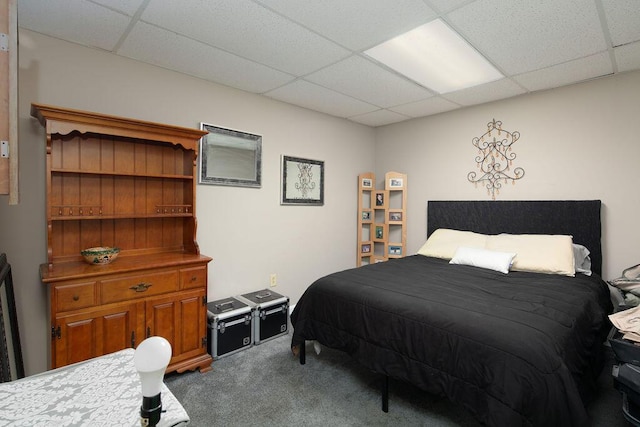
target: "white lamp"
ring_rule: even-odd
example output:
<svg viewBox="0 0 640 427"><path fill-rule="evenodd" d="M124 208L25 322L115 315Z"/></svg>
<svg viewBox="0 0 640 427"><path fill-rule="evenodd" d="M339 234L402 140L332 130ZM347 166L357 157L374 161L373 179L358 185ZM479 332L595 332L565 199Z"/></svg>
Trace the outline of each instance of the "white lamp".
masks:
<svg viewBox="0 0 640 427"><path fill-rule="evenodd" d="M135 351L134 356L134 364L141 378L143 400L140 412L142 426L155 426L159 421L161 416L162 408L160 392L163 381L164 374L171 358L172 352L170 343L164 338L157 336L153 336L142 341Z"/></svg>

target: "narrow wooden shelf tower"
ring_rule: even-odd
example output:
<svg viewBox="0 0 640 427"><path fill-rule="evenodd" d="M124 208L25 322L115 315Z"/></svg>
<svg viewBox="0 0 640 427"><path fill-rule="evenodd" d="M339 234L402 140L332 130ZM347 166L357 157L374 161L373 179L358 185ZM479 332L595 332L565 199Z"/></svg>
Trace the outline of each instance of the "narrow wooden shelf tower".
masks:
<svg viewBox="0 0 640 427"><path fill-rule="evenodd" d="M407 175L396 172L389 172L385 173L384 190L375 190L375 174L369 172L358 175L358 220L357 253L357 266L365 265L405 256L406 248L406 229Z"/></svg>
<svg viewBox="0 0 640 427"><path fill-rule="evenodd" d="M207 265L211 258L201 255L196 241L195 190L197 146L203 131L50 106L33 104L30 113L44 126L46 135L46 179L47 263L40 265L40 274L50 296L51 342L51 367L55 368L130 347L134 348L147 337L157 335L166 338L172 346L172 357L167 371L209 370L212 360L207 351ZM121 248L118 258L108 265L89 265L79 253L84 249L98 246L113 246Z"/></svg>

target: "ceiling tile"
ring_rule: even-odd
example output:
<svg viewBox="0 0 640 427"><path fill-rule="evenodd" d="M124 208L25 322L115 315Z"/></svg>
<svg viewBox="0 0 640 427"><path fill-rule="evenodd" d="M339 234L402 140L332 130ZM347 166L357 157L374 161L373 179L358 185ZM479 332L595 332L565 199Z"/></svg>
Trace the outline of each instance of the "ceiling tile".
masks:
<svg viewBox="0 0 640 427"><path fill-rule="evenodd" d="M18 27L78 44L100 49L216 83L272 97L303 107L377 126L407 117L421 117L529 92L570 84L603 75L640 69L640 0L330 0L312 1L290 0L18 0ZM439 16L505 74L506 78L490 84L440 96L363 55L362 51L432 20Z"/></svg>
<svg viewBox="0 0 640 427"><path fill-rule="evenodd" d="M229 86L252 92L261 93L279 86L294 79L295 77L253 62L151 25L139 22L133 29L119 50L118 54L134 59ZM166 48L171 45L171 49Z"/></svg>
<svg viewBox="0 0 640 427"><path fill-rule="evenodd" d="M28 29L61 39L107 50L112 50L128 26L131 19L125 15L84 0L63 0L55 1L27 0L19 0L18 4L19 26Z"/></svg>
<svg viewBox="0 0 640 427"><path fill-rule="evenodd" d="M527 92L509 79L502 79L497 81L445 94L442 97L464 106L476 105L484 102L488 102L511 97Z"/></svg>
<svg viewBox="0 0 640 427"><path fill-rule="evenodd" d="M432 93L424 88L359 56L353 56L305 77L309 81L380 107L387 107L411 102L431 97Z"/></svg>
<svg viewBox="0 0 640 427"><path fill-rule="evenodd" d="M453 10L467 3L474 1L475 0L427 0L427 4L428 3L438 11L441 13L445 13Z"/></svg>
<svg viewBox="0 0 640 427"><path fill-rule="evenodd" d="M363 124L374 127L386 125L403 121L404 121L411 117L388 110L383 109L376 111L357 116L349 117L350 120Z"/></svg>
<svg viewBox="0 0 640 427"><path fill-rule="evenodd" d="M154 24L245 58L253 60L278 70L300 76L311 72L348 56L350 52L322 37L249 0L197 0L172 2L152 0L143 13L141 19L147 22Z"/></svg>
<svg viewBox="0 0 640 427"><path fill-rule="evenodd" d="M628 44L614 49L614 53L618 67L618 70L621 72L635 70L640 69L640 41L632 44Z"/></svg>
<svg viewBox="0 0 640 427"><path fill-rule="evenodd" d="M553 88L606 75L614 73L609 53L606 51L598 54L554 66L513 77L513 79L529 90L534 91Z"/></svg>
<svg viewBox="0 0 640 427"><path fill-rule="evenodd" d="M453 110L461 107L459 105L440 97L433 97L428 99L391 108L390 110L412 117L418 117L431 115Z"/></svg>
<svg viewBox="0 0 640 427"><path fill-rule="evenodd" d="M491 61L508 74L519 74L594 54L607 48L594 0L540 0L536 1L524 0L478 0L447 15L449 22L473 45Z"/></svg>
<svg viewBox="0 0 640 427"><path fill-rule="evenodd" d="M612 41L614 47L640 40L640 2L637 0L602 0L602 2Z"/></svg>
<svg viewBox="0 0 640 427"><path fill-rule="evenodd" d="M133 16L140 6L144 0L89 0L96 3L117 11L122 12L130 16Z"/></svg>
<svg viewBox="0 0 640 427"><path fill-rule="evenodd" d="M312 1L288 0L255 0L284 15L352 50L364 50L428 22L436 17L436 13L421 0L334 0Z"/></svg>
<svg viewBox="0 0 640 427"><path fill-rule="evenodd" d="M267 96L282 101L339 117L349 117L373 111L378 110L378 107L371 105L345 95L330 90L306 81L299 80L281 87L265 94Z"/></svg>

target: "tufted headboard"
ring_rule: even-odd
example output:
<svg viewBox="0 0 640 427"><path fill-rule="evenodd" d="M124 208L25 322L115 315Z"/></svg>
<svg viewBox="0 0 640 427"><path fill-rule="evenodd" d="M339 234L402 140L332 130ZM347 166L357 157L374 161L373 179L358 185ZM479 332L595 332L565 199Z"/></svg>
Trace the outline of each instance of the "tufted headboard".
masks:
<svg viewBox="0 0 640 427"><path fill-rule="evenodd" d="M427 237L439 228L449 228L487 234L509 233L514 234L557 234L572 235L574 243L583 245L591 251L592 272L602 275L601 222L601 200L572 201L559 201L429 201L427 212Z"/></svg>

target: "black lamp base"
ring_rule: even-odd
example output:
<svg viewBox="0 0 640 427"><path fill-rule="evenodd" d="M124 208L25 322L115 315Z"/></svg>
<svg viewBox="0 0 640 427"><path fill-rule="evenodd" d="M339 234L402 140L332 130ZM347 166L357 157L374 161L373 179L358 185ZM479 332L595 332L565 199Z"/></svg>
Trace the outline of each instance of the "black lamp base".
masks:
<svg viewBox="0 0 640 427"><path fill-rule="evenodd" d="M140 410L141 420L141 426L145 427L149 426L150 427L156 426L160 420L161 416L162 408L161 399L161 395L159 392L157 395L150 397L143 396L143 400L142 405Z"/></svg>

